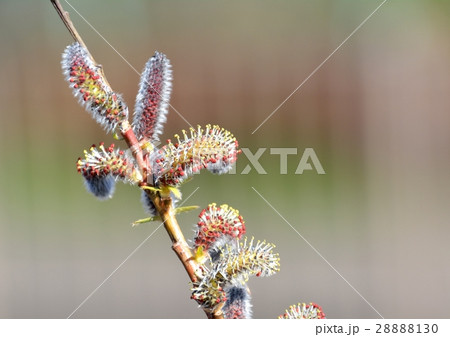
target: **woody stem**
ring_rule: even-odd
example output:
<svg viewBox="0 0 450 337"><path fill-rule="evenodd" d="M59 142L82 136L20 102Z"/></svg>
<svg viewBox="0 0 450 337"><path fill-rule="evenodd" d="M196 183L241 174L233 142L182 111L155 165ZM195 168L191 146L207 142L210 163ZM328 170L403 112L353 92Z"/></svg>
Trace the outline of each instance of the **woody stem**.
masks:
<svg viewBox="0 0 450 337"><path fill-rule="evenodd" d="M147 189L143 190L152 201L163 222L165 228L172 242L172 248L184 267L189 277L192 282L197 282L198 278L197 274L201 270L199 265L185 239L173 211L172 199L170 197L162 198L160 194ZM133 130L127 121L121 124L122 135L136 160L138 167L145 178L147 172L151 172L151 168L149 163L143 159L143 154L139 143ZM211 312L207 310L204 311L208 318L219 319L223 319L221 307L217 307L217 309ZM146 186L148 182L144 177L142 186Z"/></svg>

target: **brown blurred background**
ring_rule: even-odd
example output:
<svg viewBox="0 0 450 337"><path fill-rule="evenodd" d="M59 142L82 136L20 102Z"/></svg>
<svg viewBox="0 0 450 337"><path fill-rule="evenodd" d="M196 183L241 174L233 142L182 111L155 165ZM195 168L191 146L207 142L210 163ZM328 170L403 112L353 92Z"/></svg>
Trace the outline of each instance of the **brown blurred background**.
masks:
<svg viewBox="0 0 450 337"><path fill-rule="evenodd" d="M248 235L275 243L281 258L281 272L271 278L250 280L255 318L275 318L290 305L301 301L321 303L328 318L378 318L376 312L334 271L252 190L254 186L385 318L449 318L450 158L450 41L450 1L389 1L289 100L252 136L253 130L382 2L378 1L345 0L287 1L103 1L71 0L71 4L139 71L156 49L167 54L174 67L173 105L192 125L216 123L232 131L243 146L255 152L258 148L298 148L299 155L288 156L288 174L280 175L280 158L266 151L260 161L268 174L214 176L204 173L182 188L185 197L200 187L186 204L205 206L210 202L227 203L240 210L246 221ZM101 203L85 191L74 161L93 143L113 141L76 102L62 77L60 64L61 52L72 40L49 1L0 0L0 92L2 127L0 147L0 318L65 318L156 228L154 223L131 229L130 222L144 216L137 188L119 184L113 200ZM190 297L187 275L171 250L168 236L161 228L72 316L78 318L204 318ZM110 83L133 106L139 77L73 10L71 16L97 61L103 64ZM305 147L313 147L327 174L308 172L298 176L294 173ZM189 126L171 109L163 140ZM179 216L187 237L191 236L197 212ZM243 155L236 165L239 174L249 162Z"/></svg>

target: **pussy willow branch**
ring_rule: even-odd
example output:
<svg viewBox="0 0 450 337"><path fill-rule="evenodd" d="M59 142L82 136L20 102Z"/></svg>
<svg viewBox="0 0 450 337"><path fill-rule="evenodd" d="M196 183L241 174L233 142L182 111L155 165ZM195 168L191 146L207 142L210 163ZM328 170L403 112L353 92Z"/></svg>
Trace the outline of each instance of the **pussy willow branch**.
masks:
<svg viewBox="0 0 450 337"><path fill-rule="evenodd" d="M201 269L185 239L173 211L172 200L170 197L166 198L162 198L159 193L156 193L150 190L144 190L153 202L160 216L164 223L164 226L172 242L172 248L182 263L191 281L196 282L201 274ZM125 121L120 124L120 130L121 134L131 151L133 156L136 160L138 166L143 175L143 179L139 186L144 186L149 185L147 177L151 170L147 160L145 160L141 146L129 122ZM68 12L65 11L58 0L50 0L65 25L76 42L83 46L92 59L94 60L83 40L70 19ZM210 318L223 319L223 314L221 310L222 306L218 306L217 310L211 311L205 310L207 317ZM107 81L100 64L94 63L101 70L104 80Z"/></svg>

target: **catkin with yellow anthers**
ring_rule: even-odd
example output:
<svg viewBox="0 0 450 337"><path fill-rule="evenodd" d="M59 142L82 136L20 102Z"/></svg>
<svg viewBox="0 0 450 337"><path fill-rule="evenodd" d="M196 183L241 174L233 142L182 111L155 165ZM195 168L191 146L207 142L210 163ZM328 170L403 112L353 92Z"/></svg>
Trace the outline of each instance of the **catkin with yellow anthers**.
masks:
<svg viewBox="0 0 450 337"><path fill-rule="evenodd" d="M325 315L322 310L322 309L318 304L314 303L308 303L310 304L302 303L298 303L297 305L293 305L287 310L285 314L279 316L278 319L324 319Z"/></svg>
<svg viewBox="0 0 450 337"><path fill-rule="evenodd" d="M94 145L88 151L84 150L84 158L79 158L77 162L77 169L85 178L89 179L95 177L100 177L111 176L115 179L119 179L132 184L138 183L142 178L141 174L137 169L133 158L125 153L125 152L118 149L114 149L114 143L106 149L102 142L98 147Z"/></svg>
<svg viewBox="0 0 450 337"><path fill-rule="evenodd" d="M221 251L221 255L218 261L214 267L214 270L226 276L228 280L239 280L243 277L245 281L250 276L271 276L280 270L279 256L278 253L273 253L274 244L258 241L254 244L254 237L250 241L246 238L239 244L238 248L228 245L223 249Z"/></svg>
<svg viewBox="0 0 450 337"><path fill-rule="evenodd" d="M228 172L237 158L238 151L238 142L231 133L222 129L218 126L212 126L208 125L203 130L199 125L196 129L190 128L190 137L184 129L182 132L184 136L175 135L176 143L168 140L168 144L164 146L159 150L154 152L151 157L152 165L157 182L163 185L177 186L201 170L206 169L213 173L220 174Z"/></svg>
<svg viewBox="0 0 450 337"><path fill-rule="evenodd" d="M246 231L244 219L239 215L239 211L225 204L218 206L214 203L212 203L205 209L203 209L199 215L199 219L196 232L194 236L194 247L197 248L201 246L204 250L210 252L220 248L227 244L232 244L236 245L236 240L241 238Z"/></svg>
<svg viewBox="0 0 450 337"><path fill-rule="evenodd" d="M123 122L127 120L128 116L128 109L125 103L119 94L115 93L109 85L100 69L94 62L85 48L76 42L67 47L63 54L62 64L63 72L71 88L74 95L99 124L103 126L106 131L112 132Z"/></svg>
<svg viewBox="0 0 450 337"><path fill-rule="evenodd" d="M224 291L223 287L225 280L220 275L212 274L207 274L204 278L197 282L193 284L191 298L196 300L203 308L207 309L212 310L218 305L226 301L227 300L225 291Z"/></svg>

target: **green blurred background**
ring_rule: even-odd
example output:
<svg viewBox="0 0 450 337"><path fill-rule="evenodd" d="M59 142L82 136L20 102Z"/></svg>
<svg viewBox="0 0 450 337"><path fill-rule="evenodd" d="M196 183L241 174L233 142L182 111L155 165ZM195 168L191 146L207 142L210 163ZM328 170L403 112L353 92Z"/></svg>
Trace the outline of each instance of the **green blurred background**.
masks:
<svg viewBox="0 0 450 337"><path fill-rule="evenodd" d="M389 1L294 95L252 136L254 129L382 2L357 0L313 1L101 1L73 0L69 2L139 71L156 49L170 57L174 71L173 105L192 125L214 123L233 131L242 146L254 152L259 148L298 148L299 155L288 156L288 174L280 175L280 158L266 151L260 161L268 174L214 176L204 172L182 188L185 197L199 187L186 204L227 203L240 210L246 221L248 235L275 243L281 258L281 272L271 278L250 280L255 318L275 318L290 305L300 301L320 303L329 318L378 318L378 314L253 191L254 186L385 318L449 318L450 158L450 76L450 1ZM156 228L154 223L131 228L131 221L144 217L138 189L120 183L112 200L101 203L86 192L74 166L78 156L93 143L112 141L77 103L60 73L61 52L72 40L49 1L0 0L0 96L2 121L0 151L0 318L65 318ZM204 318L190 297L187 275L170 248L170 239L161 228L72 316L79 318ZM102 64L114 89L122 93L132 108L140 77L62 0L96 60ZM327 174L293 174L305 147L313 147ZM171 108L163 139L188 126ZM187 237L192 236L197 211L178 217ZM243 155L236 165L239 174L249 162Z"/></svg>

